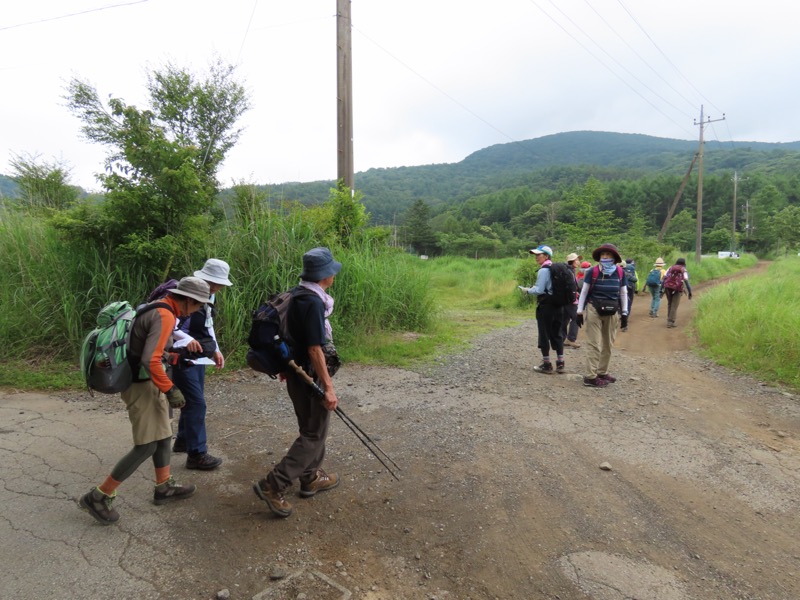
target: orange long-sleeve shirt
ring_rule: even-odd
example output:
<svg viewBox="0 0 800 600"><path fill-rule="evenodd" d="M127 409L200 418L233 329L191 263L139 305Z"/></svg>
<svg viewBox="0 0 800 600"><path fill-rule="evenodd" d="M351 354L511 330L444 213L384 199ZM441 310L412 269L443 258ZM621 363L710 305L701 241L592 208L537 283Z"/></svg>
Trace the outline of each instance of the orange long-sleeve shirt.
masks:
<svg viewBox="0 0 800 600"><path fill-rule="evenodd" d="M136 318L131 334L130 347L132 355L141 356L141 365L159 390L165 393L171 389L173 385L166 372L166 365L170 362L167 350L173 343L172 335L175 328L178 305L172 298L168 297L158 301L170 305L174 312L166 308L156 308L145 313ZM134 373L135 379L138 373Z"/></svg>

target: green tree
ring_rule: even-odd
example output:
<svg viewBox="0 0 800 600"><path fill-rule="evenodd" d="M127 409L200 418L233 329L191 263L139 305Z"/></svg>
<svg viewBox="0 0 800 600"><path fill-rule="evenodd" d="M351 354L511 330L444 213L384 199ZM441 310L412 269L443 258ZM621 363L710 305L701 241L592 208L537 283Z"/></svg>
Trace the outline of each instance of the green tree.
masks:
<svg viewBox="0 0 800 600"><path fill-rule="evenodd" d="M23 205L30 208L44 208L58 210L66 209L75 203L81 190L69 183L69 168L58 162L49 163L41 160L35 156L28 156L14 155L10 161L10 165L13 171L12 179L19 185L19 202Z"/></svg>
<svg viewBox="0 0 800 600"><path fill-rule="evenodd" d="M244 87L233 78L234 70L216 61L203 80L169 65L164 70L151 73L148 78L150 109L141 109L111 97L105 106L94 87L77 79L70 81L66 98L70 109L83 123L82 131L89 140L109 147L104 174L97 176L106 191L106 201L96 208L84 207L57 221L57 225L79 239L91 239L130 264L148 265L153 276L163 277L169 273L174 260L182 253L186 256L202 247L210 231L211 211L218 188L216 172L226 153L238 139L240 130L235 129L236 120L249 108Z"/></svg>
<svg viewBox="0 0 800 600"><path fill-rule="evenodd" d="M418 198L406 213L404 230L406 243L412 247L417 254L434 254L438 247L436 236L430 225L430 209L426 203L422 200Z"/></svg>
<svg viewBox="0 0 800 600"><path fill-rule="evenodd" d="M567 205L573 216L572 223L564 223L560 226L564 232L565 241L578 247L593 248L599 244L609 242L615 239L620 227L620 220L613 211L599 209L605 200L605 191L603 183L591 176L583 186L567 195Z"/></svg>
<svg viewBox="0 0 800 600"><path fill-rule="evenodd" d="M773 216L772 221L772 230L776 233L778 248L782 247L786 250L795 250L800 249L800 206L795 205L786 207Z"/></svg>
<svg viewBox="0 0 800 600"><path fill-rule="evenodd" d="M354 242L359 241L369 220L369 216L362 202L363 194L357 190L352 191L342 180L338 180L336 188L331 188L325 205L330 211L330 229L339 244L346 248L352 246Z"/></svg>

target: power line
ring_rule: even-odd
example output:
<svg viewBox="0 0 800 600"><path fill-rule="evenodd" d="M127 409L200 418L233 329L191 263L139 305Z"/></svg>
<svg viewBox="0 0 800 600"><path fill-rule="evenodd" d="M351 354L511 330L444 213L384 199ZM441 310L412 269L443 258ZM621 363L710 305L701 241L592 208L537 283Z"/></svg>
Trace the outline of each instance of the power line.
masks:
<svg viewBox="0 0 800 600"><path fill-rule="evenodd" d="M147 2L150 0L133 0L133 1L104 6L68 14L31 21L8 26L0 27L0 31L8 30L18 28L69 18L82 15L121 7L134 5Z"/></svg>

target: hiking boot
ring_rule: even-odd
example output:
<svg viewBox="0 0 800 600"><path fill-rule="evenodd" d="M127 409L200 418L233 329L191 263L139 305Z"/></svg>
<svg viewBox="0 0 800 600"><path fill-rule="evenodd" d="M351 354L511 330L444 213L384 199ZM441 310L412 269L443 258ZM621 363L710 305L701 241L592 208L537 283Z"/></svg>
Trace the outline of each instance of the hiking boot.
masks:
<svg viewBox="0 0 800 600"><path fill-rule="evenodd" d="M105 494L96 487L80 498L79 505L82 509L87 511L93 518L103 525L109 525L118 521L120 517L119 513L111 506L116 496L116 492L110 496Z"/></svg>
<svg viewBox="0 0 800 600"><path fill-rule="evenodd" d="M675 328L676 326L676 324L672 321L668 321L667 324L667 328Z"/></svg>
<svg viewBox="0 0 800 600"><path fill-rule="evenodd" d="M165 482L155 486L154 495L154 504L160 505L177 500L185 499L193 495L196 490L195 484L181 485L176 482L172 476Z"/></svg>
<svg viewBox="0 0 800 600"><path fill-rule="evenodd" d="M190 454L187 458L185 467L188 469L207 470L212 470L217 468L223 463L223 459L211 455L207 453L202 453L198 454Z"/></svg>
<svg viewBox="0 0 800 600"><path fill-rule="evenodd" d="M534 371L539 373L546 374L553 374L554 370L551 362L543 362L542 364L534 367Z"/></svg>
<svg viewBox="0 0 800 600"><path fill-rule="evenodd" d="M565 342L564 340L564 346L574 348L576 349L581 347L581 345L575 341L570 340L566 340Z"/></svg>
<svg viewBox="0 0 800 600"><path fill-rule="evenodd" d="M601 388L605 387L609 384L606 380L599 377L592 378L584 377L583 382L584 386Z"/></svg>
<svg viewBox="0 0 800 600"><path fill-rule="evenodd" d="M290 516L293 511L292 505L286 501L282 493L274 491L266 479L262 479L258 482L253 484L253 490L260 499L266 502L271 511L278 516L284 518Z"/></svg>
<svg viewBox="0 0 800 600"><path fill-rule="evenodd" d="M321 469L318 469L315 478L312 482L305 484L301 484L299 495L305 498L312 497L318 492L329 490L338 486L340 482L338 475L334 474L328 474Z"/></svg>
<svg viewBox="0 0 800 600"><path fill-rule="evenodd" d="M186 453L187 449L186 444L184 440L179 440L177 437L172 447L172 453Z"/></svg>
<svg viewBox="0 0 800 600"><path fill-rule="evenodd" d="M607 373L605 374L597 375L598 378L602 379L608 383L614 383L618 380L615 377Z"/></svg>
<svg viewBox="0 0 800 600"><path fill-rule="evenodd" d="M563 361L557 361L556 364L556 373L561 374L565 373L565 362Z"/></svg>

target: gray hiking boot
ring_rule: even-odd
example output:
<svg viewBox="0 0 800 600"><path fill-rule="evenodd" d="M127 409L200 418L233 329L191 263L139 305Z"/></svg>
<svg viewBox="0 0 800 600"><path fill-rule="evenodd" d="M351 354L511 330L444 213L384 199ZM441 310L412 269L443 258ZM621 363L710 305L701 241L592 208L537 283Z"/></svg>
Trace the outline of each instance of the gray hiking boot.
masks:
<svg viewBox="0 0 800 600"><path fill-rule="evenodd" d="M120 517L119 513L111 506L116 496L116 491L113 495L108 496L95 487L79 499L79 506L86 511L96 520L103 525L109 525L118 521Z"/></svg>
<svg viewBox="0 0 800 600"><path fill-rule="evenodd" d="M185 499L193 495L196 490L195 484L181 485L176 482L172 476L165 482L155 486L154 495L154 504L159 505L178 500Z"/></svg>

